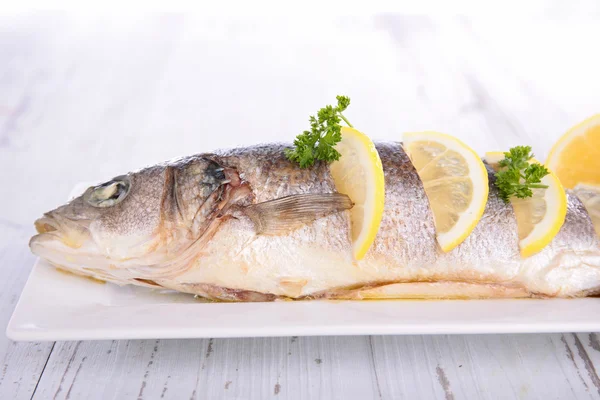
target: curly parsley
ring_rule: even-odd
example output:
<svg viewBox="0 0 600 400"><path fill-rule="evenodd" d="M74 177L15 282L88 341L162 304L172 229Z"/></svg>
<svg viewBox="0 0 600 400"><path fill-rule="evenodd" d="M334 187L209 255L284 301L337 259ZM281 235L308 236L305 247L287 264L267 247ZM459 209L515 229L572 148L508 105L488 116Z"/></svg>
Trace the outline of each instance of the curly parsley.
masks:
<svg viewBox="0 0 600 400"><path fill-rule="evenodd" d="M333 147L341 140L341 127L340 123L342 119L349 127L353 127L350 123L341 113L351 104L349 97L337 95L337 107L329 105L319 110L316 117L311 115L309 119L311 130L298 135L294 141L294 148L286 149L285 153L288 159L298 163L301 168L307 168L313 165L317 159L327 162L338 160L341 154Z"/></svg>
<svg viewBox="0 0 600 400"><path fill-rule="evenodd" d="M550 173L542 164L528 162L534 157L530 146L517 146L504 153L505 158L499 162L500 170L495 174L496 179L495 185L499 188L501 198L507 203L510 197L524 198L533 196L532 189L541 188L545 189L549 186L541 184L541 179Z"/></svg>

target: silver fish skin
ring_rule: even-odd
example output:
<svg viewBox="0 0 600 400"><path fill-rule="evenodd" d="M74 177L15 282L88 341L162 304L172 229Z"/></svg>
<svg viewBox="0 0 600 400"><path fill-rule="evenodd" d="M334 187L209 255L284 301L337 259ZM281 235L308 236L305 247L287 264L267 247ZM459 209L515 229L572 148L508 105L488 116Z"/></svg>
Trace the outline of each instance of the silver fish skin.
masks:
<svg viewBox="0 0 600 400"><path fill-rule="evenodd" d="M384 214L376 240L363 260L353 260L348 208L353 204L337 193L327 165L321 162L308 169L300 169L285 158L283 144L262 145L193 156L136 171L91 188L67 204L47 213L35 223L39 233L30 240L31 251L58 267L76 273L115 283L167 288L217 300L236 301L269 301L279 299L335 298L340 299L427 298L572 297L592 295L600 292L600 244L589 216L578 197L568 192L568 208L565 223L553 241L540 252L526 259L520 256L516 220L512 207L501 200L493 183L493 170L489 168L490 190L485 212L475 229L458 247L447 253L442 252L436 241L434 220L423 186L417 173L400 143L377 143L384 170L386 189Z"/></svg>

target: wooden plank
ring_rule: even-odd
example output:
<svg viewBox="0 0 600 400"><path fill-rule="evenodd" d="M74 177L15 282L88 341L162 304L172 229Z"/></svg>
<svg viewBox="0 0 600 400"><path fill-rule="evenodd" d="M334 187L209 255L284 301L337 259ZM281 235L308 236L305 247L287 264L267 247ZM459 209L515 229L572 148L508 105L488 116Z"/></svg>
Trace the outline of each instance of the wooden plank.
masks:
<svg viewBox="0 0 600 400"><path fill-rule="evenodd" d="M381 377L383 398L409 398L484 399L507 398L531 399L544 398L599 398L595 384L597 377L586 370L584 365L589 365L586 354L577 350L572 335L551 334L533 335L498 335L406 337L373 337L377 373Z"/></svg>
<svg viewBox="0 0 600 400"><path fill-rule="evenodd" d="M35 388L52 348L53 343L18 343L10 341L3 333L0 337L0 357L2 357L2 364L0 376L0 399L29 399ZM24 284L33 264L34 258L28 251L27 244L30 230L18 225L0 219L0 267L2 271L2 279L0 279L0 326L6 327Z"/></svg>
<svg viewBox="0 0 600 400"><path fill-rule="evenodd" d="M590 390L595 391L600 398L600 334L596 333L579 333L577 334L572 333L568 334L564 334L565 340L571 350L571 354L578 356L579 362L573 361L574 366L580 375L588 377L591 382L589 386Z"/></svg>
<svg viewBox="0 0 600 400"><path fill-rule="evenodd" d="M51 356L34 398L66 399L70 398L101 399L137 398L144 399L202 399L225 398L262 399L268 398L287 399L305 398L344 399L357 397L367 399L378 398L377 379L374 374L372 353L367 337L319 337L313 338L291 338L128 341L98 342L59 342Z"/></svg>
<svg viewBox="0 0 600 400"><path fill-rule="evenodd" d="M249 339L173 340L111 342L79 342L57 343L34 398L58 398L115 399L119 398L166 399L240 398L251 399L276 398L292 399L401 398L429 399L512 398L526 399L549 398L600 398L597 385L598 377L591 372L594 367L571 334L547 335L410 336L285 338Z"/></svg>

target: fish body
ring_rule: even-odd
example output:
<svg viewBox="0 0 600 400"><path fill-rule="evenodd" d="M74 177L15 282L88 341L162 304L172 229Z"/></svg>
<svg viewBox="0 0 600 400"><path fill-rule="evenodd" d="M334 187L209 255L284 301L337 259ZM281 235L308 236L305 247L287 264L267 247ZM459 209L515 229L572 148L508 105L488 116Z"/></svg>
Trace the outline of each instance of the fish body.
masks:
<svg viewBox="0 0 600 400"><path fill-rule="evenodd" d="M600 245L590 218L579 199L569 192L567 217L558 235L540 252L528 258L521 257L515 216L511 206L501 200L493 183L493 171L489 166L490 192L484 214L473 232L455 249L444 254L437 243L434 220L421 180L400 143L377 143L385 175L385 211L375 241L364 258L358 262L352 257L350 201L337 193L327 164L319 163L308 169L300 169L285 158L283 144L264 145L198 155L140 170L88 189L83 195L47 214L36 222L39 234L33 237L30 244L32 251L55 265L73 272L116 283L168 288L217 300L238 301L267 301L279 299L337 298L342 299L419 298L575 297L600 293Z"/></svg>

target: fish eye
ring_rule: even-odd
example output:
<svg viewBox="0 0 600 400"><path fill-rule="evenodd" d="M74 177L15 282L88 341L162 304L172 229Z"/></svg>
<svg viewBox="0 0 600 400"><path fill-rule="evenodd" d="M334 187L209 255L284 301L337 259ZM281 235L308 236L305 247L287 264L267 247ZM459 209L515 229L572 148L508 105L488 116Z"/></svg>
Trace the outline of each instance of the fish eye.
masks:
<svg viewBox="0 0 600 400"><path fill-rule="evenodd" d="M85 193L84 198L87 203L94 207L101 208L111 207L123 201L130 191L131 185L129 177L125 176L118 176L109 181L97 186L92 187Z"/></svg>

